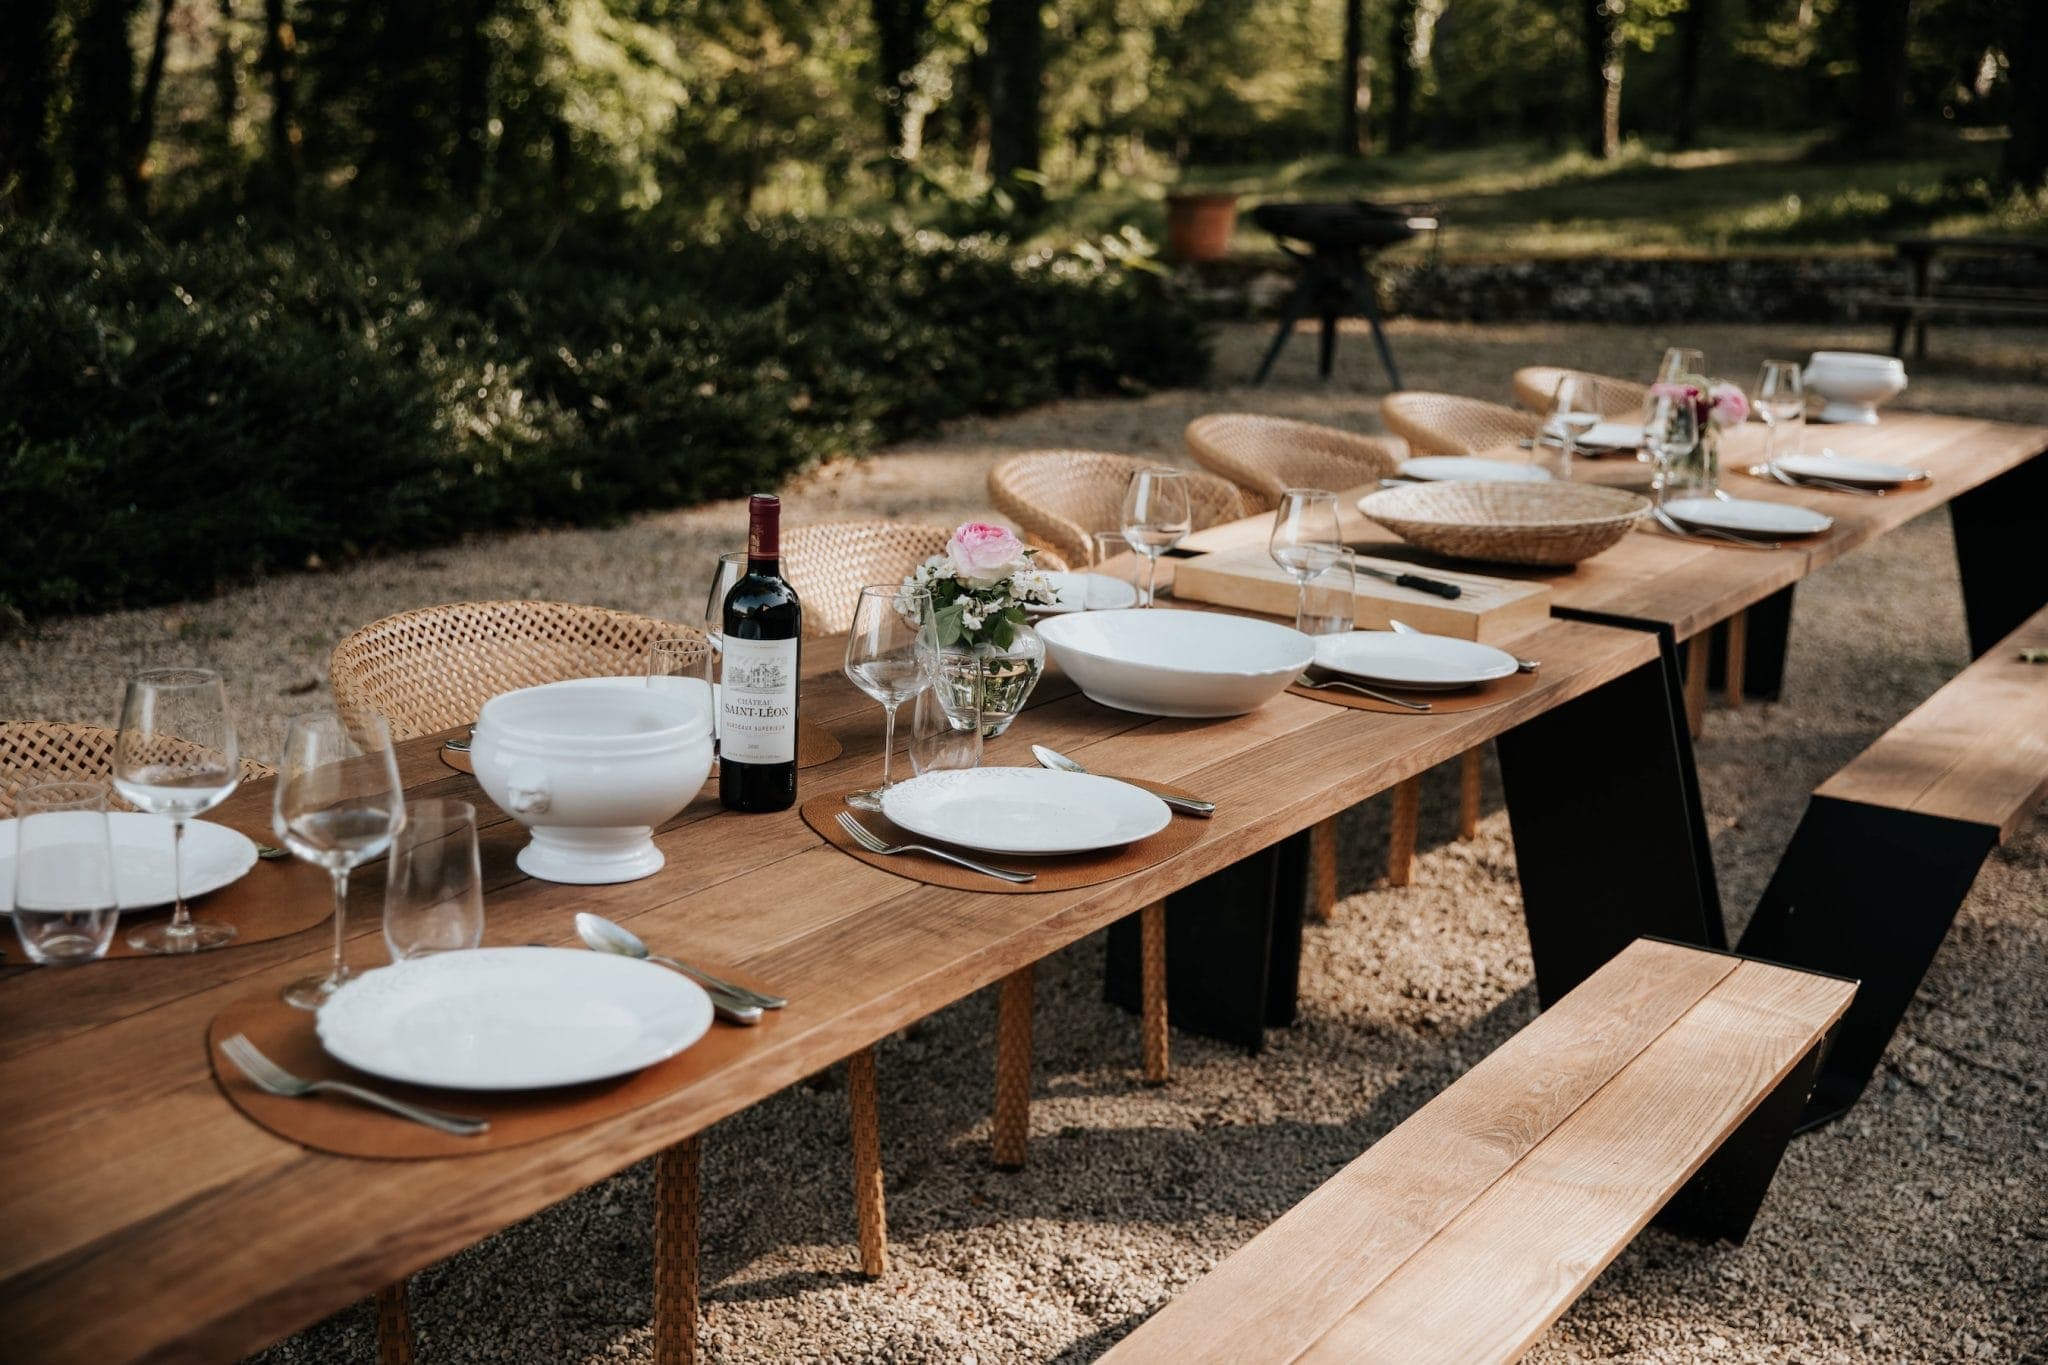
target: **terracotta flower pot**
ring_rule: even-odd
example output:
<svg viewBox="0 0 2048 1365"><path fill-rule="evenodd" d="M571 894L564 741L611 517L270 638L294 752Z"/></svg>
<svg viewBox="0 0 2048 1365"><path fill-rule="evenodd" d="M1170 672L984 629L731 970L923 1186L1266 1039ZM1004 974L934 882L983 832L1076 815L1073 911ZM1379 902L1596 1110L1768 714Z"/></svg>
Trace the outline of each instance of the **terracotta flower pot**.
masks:
<svg viewBox="0 0 2048 1365"><path fill-rule="evenodd" d="M1185 262L1219 260L1226 254L1237 212L1237 196L1233 193L1175 193L1167 195L1167 255L1170 260Z"/></svg>

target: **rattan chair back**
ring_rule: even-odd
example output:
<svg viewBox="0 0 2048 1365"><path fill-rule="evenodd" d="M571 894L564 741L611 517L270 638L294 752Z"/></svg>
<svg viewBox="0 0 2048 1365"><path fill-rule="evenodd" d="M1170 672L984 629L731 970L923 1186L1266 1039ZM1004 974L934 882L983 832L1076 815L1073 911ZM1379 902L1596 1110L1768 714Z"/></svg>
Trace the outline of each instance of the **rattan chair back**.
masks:
<svg viewBox="0 0 2048 1365"><path fill-rule="evenodd" d="M1387 429L1406 441L1415 455L1465 455L1509 445L1536 435L1540 419L1511 408L1481 400L1441 393L1406 391L1390 395L1381 401L1380 416Z"/></svg>
<svg viewBox="0 0 2048 1365"><path fill-rule="evenodd" d="M20 789L32 781L110 780L118 731L106 727L52 722L0 722L0 818L13 818ZM275 768L245 757L240 762L241 779L246 782L275 776ZM126 811L133 808L110 790L110 808Z"/></svg>
<svg viewBox="0 0 2048 1365"><path fill-rule="evenodd" d="M1648 386L1634 381L1553 366L1531 366L1518 369L1512 377L1517 404L1533 414L1547 415L1560 378L1567 373L1575 373L1592 383L1594 409L1605 419L1636 422L1642 416L1649 394Z"/></svg>
<svg viewBox="0 0 2048 1365"><path fill-rule="evenodd" d="M1093 534L1121 529L1122 502L1133 473L1163 462L1089 450L1033 451L1008 458L988 471L988 488L995 507L1024 531L1027 542L1051 551L1074 568L1086 567L1093 559ZM1192 527L1198 530L1242 517L1248 512L1238 488L1227 479L1200 471L1188 471Z"/></svg>
<svg viewBox="0 0 2048 1365"><path fill-rule="evenodd" d="M497 601L440 605L392 615L353 632L334 649L329 669L337 707L377 711L387 717L394 740L408 739L474 722L483 704L495 695L520 688L570 679L644 674L650 644L663 638L705 638L699 629L601 607L535 601Z"/></svg>
<svg viewBox="0 0 2048 1365"><path fill-rule="evenodd" d="M814 523L785 529L781 534L782 570L802 601L804 633L807 637L834 635L851 629L860 586L901 581L928 557L943 553L951 533L947 528L882 521Z"/></svg>
<svg viewBox="0 0 2048 1365"><path fill-rule="evenodd" d="M1199 464L1237 485L1251 514L1274 510L1286 488L1310 487L1337 491L1372 483L1392 475L1407 452L1404 443L1392 438L1369 436L1295 419L1243 413L1208 414L1189 423L1184 434L1189 451Z"/></svg>

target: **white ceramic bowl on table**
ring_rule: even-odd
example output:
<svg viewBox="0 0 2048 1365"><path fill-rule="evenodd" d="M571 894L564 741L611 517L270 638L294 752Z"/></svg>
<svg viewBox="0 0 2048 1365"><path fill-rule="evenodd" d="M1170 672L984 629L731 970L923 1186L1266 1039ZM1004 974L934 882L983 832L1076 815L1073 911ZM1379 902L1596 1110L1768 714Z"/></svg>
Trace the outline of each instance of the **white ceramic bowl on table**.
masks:
<svg viewBox="0 0 2048 1365"><path fill-rule="evenodd" d="M1076 613L1051 617L1036 626L1058 664L1092 701L1121 710L1168 717L1213 718L1249 713L1280 693L1315 658L1312 638L1277 623L1218 613L1154 608Z"/></svg>
<svg viewBox="0 0 2048 1365"><path fill-rule="evenodd" d="M1902 360L1886 355L1830 351L1813 352L1804 371L1805 388L1825 399L1825 406L1815 419L1822 422L1871 425L1880 421L1876 409L1906 387L1907 379Z"/></svg>
<svg viewBox="0 0 2048 1365"><path fill-rule="evenodd" d="M543 685L498 695L482 707L470 753L478 781L492 800L531 831L532 839L517 857L521 869L542 880L576 884L604 884L634 880L657 872L666 860L651 840L652 830L678 813L703 786L712 762L711 717L699 690L653 689L634 679L593 679Z"/></svg>

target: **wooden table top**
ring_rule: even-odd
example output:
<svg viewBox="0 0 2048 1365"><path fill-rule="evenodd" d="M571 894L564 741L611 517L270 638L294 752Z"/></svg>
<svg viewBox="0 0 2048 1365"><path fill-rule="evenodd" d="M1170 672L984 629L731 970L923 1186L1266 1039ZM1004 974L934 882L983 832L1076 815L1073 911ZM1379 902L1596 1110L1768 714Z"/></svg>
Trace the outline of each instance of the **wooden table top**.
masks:
<svg viewBox="0 0 2048 1365"><path fill-rule="evenodd" d="M1762 461L1765 433L1758 423L1726 432L1722 445L1723 489L1733 497L1802 504L1836 519L1829 534L1772 552L1694 542L1667 535L1650 523L1601 555L1565 570L1463 565L1501 577L1537 579L1551 584L1554 608L1669 627L1682 642L1794 583L1818 567L2048 450L2048 427L1909 412L1887 412L1879 426L1861 427L1810 424L1804 443L1809 450L1832 448L1844 454L1927 468L1934 475L1927 487L1893 492L1879 498L1792 487L1747 475L1746 466ZM1410 546L1355 511L1356 499L1378 488L1374 485L1345 491L1339 500L1345 536L1366 553L1423 564L1449 562ZM1264 543L1272 522L1268 513L1190 535L1182 547L1199 552ZM1609 481L1617 461L1586 461L1590 481ZM1503 451L1502 458L1527 459L1522 451Z"/></svg>
<svg viewBox="0 0 2048 1365"><path fill-rule="evenodd" d="M725 813L705 795L656 836L669 861L656 877L612 887L568 887L526 879L512 863L525 835L437 756L438 737L401 745L401 768L410 794L463 796L478 802L488 895L486 943L573 943L572 910L589 909L625 922L660 951L743 973L787 994L793 1003L752 1031L721 1025L687 1054L700 1068L689 1084L641 1110L533 1146L440 1161L372 1162L308 1152L246 1121L214 1089L202 1034L220 1008L323 967L330 928L188 959L142 959L0 972L0 1208L0 1308L11 1360L229 1359L271 1341L549 1205L1167 894L1654 659L1650 634L1556 619L1513 641L1516 652L1544 660L1536 688L1493 709L1394 717L1283 694L1250 716L1207 722L1146 718L1093 705L1052 672L1012 733L989 745L989 764L1027 764L1032 742L1067 750L1094 768L1183 783L1220 803L1207 838L1181 855L1115 883L1037 895L976 894L926 886L865 865L830 848L791 811L759 817ZM838 733L846 753L799 779L808 793L873 781L880 758L877 708L838 674L839 640L806 642L804 714ZM362 878L351 924L351 960L365 968L383 960L371 877ZM268 840L268 784L252 784L211 817ZM295 894L326 895L325 875L300 867L287 874Z"/></svg>

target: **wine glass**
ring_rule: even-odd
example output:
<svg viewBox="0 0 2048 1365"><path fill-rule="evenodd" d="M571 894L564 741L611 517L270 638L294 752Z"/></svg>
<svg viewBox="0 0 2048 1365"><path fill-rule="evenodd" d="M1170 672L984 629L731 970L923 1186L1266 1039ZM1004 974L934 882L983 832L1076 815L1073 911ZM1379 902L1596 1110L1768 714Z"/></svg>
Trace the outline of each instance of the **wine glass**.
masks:
<svg viewBox="0 0 2048 1365"><path fill-rule="evenodd" d="M235 938L235 927L224 923L194 923L183 896L182 845L186 822L223 801L239 782L239 758L234 728L220 674L204 669L159 669L140 672L127 684L114 754L112 778L116 791L138 810L170 817L173 831L173 918L142 926L126 936L130 947L150 953L187 953L220 947Z"/></svg>
<svg viewBox="0 0 2048 1365"><path fill-rule="evenodd" d="M711 579L703 614L703 627L713 653L722 649L723 609L725 600L734 584L747 572L748 552L741 550L721 554Z"/></svg>
<svg viewBox="0 0 2048 1365"><path fill-rule="evenodd" d="M844 672L853 683L883 706L885 717L882 782L875 790L850 794L848 804L862 810L880 811L882 794L889 789L895 720L898 707L931 685L938 652L936 613L930 591L896 584L861 587L845 654Z"/></svg>
<svg viewBox="0 0 2048 1365"><path fill-rule="evenodd" d="M1690 470L1694 462L1690 459L1701 437L1697 407L1689 396L1657 393L1651 400L1649 420L1644 425L1644 449L1655 465L1654 490L1657 504L1661 506L1672 498L1696 491L1699 478Z"/></svg>
<svg viewBox="0 0 2048 1365"><path fill-rule="evenodd" d="M353 975L343 959L348 881L351 869L387 851L404 822L405 808L387 721L375 712L345 710L308 713L291 719L275 792L273 828L293 854L330 871L334 901L334 944L329 973L296 981L284 990L284 1000L299 1008L316 1009Z"/></svg>
<svg viewBox="0 0 2048 1365"><path fill-rule="evenodd" d="M107 792L102 782L30 782L19 791L13 828L15 844L13 922L24 951L33 962L52 965L83 963L105 956L119 916L107 811Z"/></svg>
<svg viewBox="0 0 2048 1365"><path fill-rule="evenodd" d="M1682 383L1702 379L1705 374L1704 351L1676 346L1667 348L1660 363L1655 383Z"/></svg>
<svg viewBox="0 0 2048 1365"><path fill-rule="evenodd" d="M913 705L912 726L908 750L914 772L920 775L928 772L977 768L984 746L982 710L983 684L980 658L968 653L946 660L946 673L918 694Z"/></svg>
<svg viewBox="0 0 2048 1365"><path fill-rule="evenodd" d="M1155 602L1157 557L1178 544L1191 530L1191 510L1186 471L1164 466L1143 468L1133 473L1122 504L1122 529L1130 548L1146 558L1147 574L1140 605L1151 607Z"/></svg>
<svg viewBox="0 0 2048 1365"><path fill-rule="evenodd" d="M1356 560L1347 550L1327 567L1302 584L1302 599L1297 614L1296 629L1307 635L1314 636L1350 633L1356 625L1357 583Z"/></svg>
<svg viewBox="0 0 2048 1365"><path fill-rule="evenodd" d="M475 807L459 800L438 799L407 802L404 808L404 824L391 847L384 898L382 931L393 961L477 947L485 925Z"/></svg>
<svg viewBox="0 0 2048 1365"><path fill-rule="evenodd" d="M1767 360L1762 364L1756 388L1756 409L1767 428L1766 463L1774 465L1780 454L1781 431L1789 430L1794 433L1794 447L1789 453L1798 454L1799 433L1803 431L1806 409L1802 368L1797 361Z"/></svg>
<svg viewBox="0 0 2048 1365"><path fill-rule="evenodd" d="M1297 586L1297 630L1306 609L1307 584L1340 560L1345 552L1338 516L1336 494L1325 490L1293 487L1282 492L1269 539L1269 553L1277 565L1294 579Z"/></svg>
<svg viewBox="0 0 2048 1365"><path fill-rule="evenodd" d="M704 708L711 722L714 766L717 758L717 733L720 710L715 689L715 656L709 638L687 635L654 640L648 647L647 686L651 689L673 692Z"/></svg>
<svg viewBox="0 0 2048 1365"><path fill-rule="evenodd" d="M1600 415L1595 399L1593 382L1586 376L1567 371L1558 380L1542 432L1543 439L1535 443L1535 463L1560 479L1571 478L1572 463L1578 452L1577 442L1600 423Z"/></svg>

